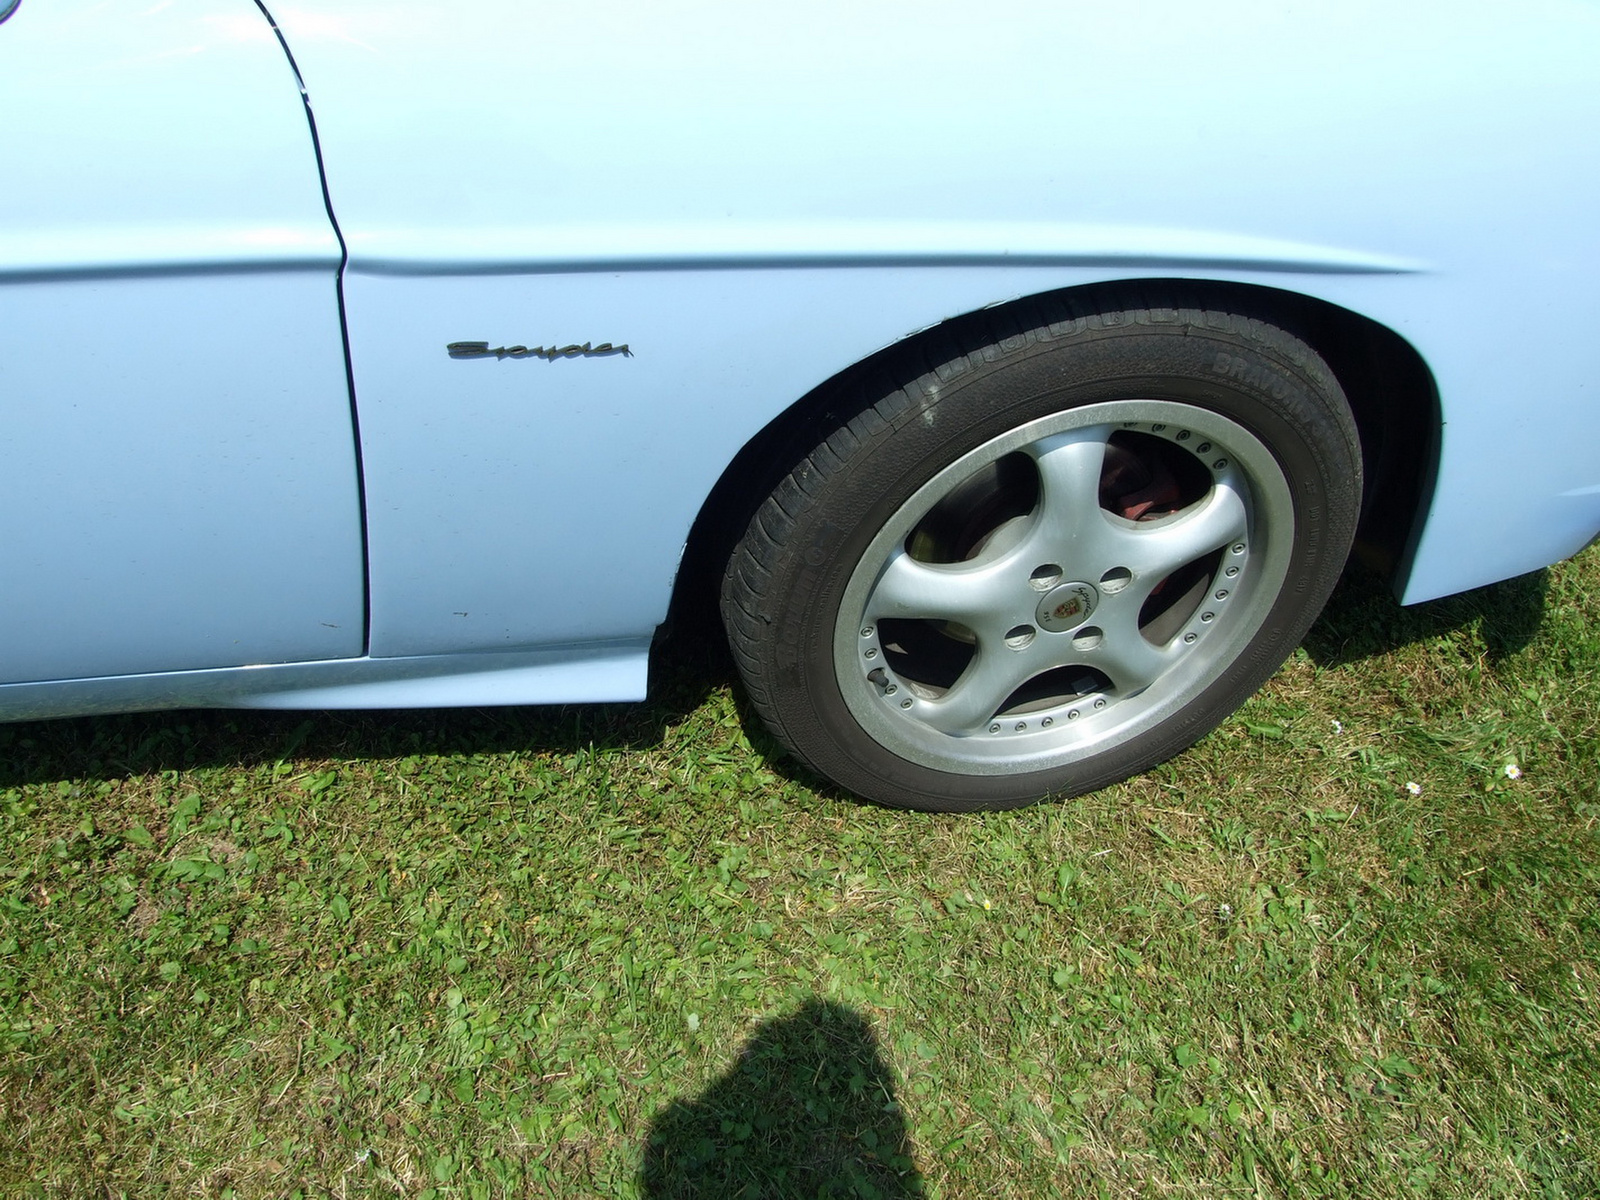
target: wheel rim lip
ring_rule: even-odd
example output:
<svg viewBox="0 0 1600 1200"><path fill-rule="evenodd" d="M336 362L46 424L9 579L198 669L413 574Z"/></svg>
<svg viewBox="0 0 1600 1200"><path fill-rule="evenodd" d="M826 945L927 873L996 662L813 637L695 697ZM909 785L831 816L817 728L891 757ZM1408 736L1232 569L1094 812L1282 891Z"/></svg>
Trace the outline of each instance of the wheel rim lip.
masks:
<svg viewBox="0 0 1600 1200"><path fill-rule="evenodd" d="M1287 579L1295 535L1294 495L1274 454L1253 432L1227 415L1180 401L1131 398L1086 405L1029 421L984 442L935 474L902 503L868 543L844 588L834 628L833 663L841 700L869 737L897 757L933 769L965 775L1003 775L1059 768L1123 746L1176 714L1227 673L1267 620ZM1225 612L1173 666L1136 694L1105 698L1104 708L1094 707L1095 695L1079 697L1056 713L1044 710L1029 714L1027 733L1012 731L1013 715L996 719L1006 727L1002 736L944 733L887 701L861 668L861 630L874 621L870 604L884 569L910 532L946 494L975 472L1006 455L1053 436L1095 426L1135 427L1143 424L1182 428L1216 445L1231 464L1225 472L1212 471L1214 488L1223 478L1244 501L1248 531L1246 565ZM1200 604L1173 638L1180 639L1198 619ZM1067 579L1083 578L1070 562L1061 564ZM1058 718L1046 728L1045 715ZM1082 662L1074 656L1059 665Z"/></svg>

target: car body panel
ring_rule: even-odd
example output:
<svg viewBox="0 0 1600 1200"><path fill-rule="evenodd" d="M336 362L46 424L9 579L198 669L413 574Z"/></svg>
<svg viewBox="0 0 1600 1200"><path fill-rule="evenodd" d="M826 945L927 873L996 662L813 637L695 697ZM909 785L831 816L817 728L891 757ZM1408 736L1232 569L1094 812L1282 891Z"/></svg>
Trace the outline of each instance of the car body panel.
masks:
<svg viewBox="0 0 1600 1200"><path fill-rule="evenodd" d="M0 531L15 594L0 612L0 681L0 716L186 704L343 705L497 703L636 698L694 518L737 451L793 403L868 356L943 320L1026 296L1100 283L1188 279L1296 293L1356 313L1398 334L1433 372L1444 422L1409 453L1437 462L1396 587L1409 603L1531 570L1578 550L1600 527L1588 286L1600 265L1596 228L1599 8L1592 3L1345 5L1290 12L1262 0L1090 8L1019 3L822 4L776 13L720 1L660 8L609 0L574 8L489 0L452 9L352 0L300 6L225 0L122 12L69 1L24 6L0 31L0 98L16 119L0 135L11 162L41 165L0 197L0 370L14 419ZM451 357L447 344L629 347L624 353ZM325 177L297 89L309 93Z"/></svg>
<svg viewBox="0 0 1600 1200"><path fill-rule="evenodd" d="M6 115L0 131L8 168L0 210L0 280L37 275L273 270L312 266L336 269L341 252L323 204L317 167L297 83L270 26L253 4L231 0L200 0L135 8L63 0L20 8L0 33L0 89Z"/></svg>
<svg viewBox="0 0 1600 1200"><path fill-rule="evenodd" d="M991 265L926 267L912 272L884 267L789 267L775 287L768 272L750 269L641 271L627 276L596 272L422 276L350 273L347 286L365 452L372 584L371 653L380 656L516 649L547 643L646 636L665 618L682 549L698 510L728 462L775 415L824 379L915 329L998 297L1022 296L1097 273ZM627 342L629 355L452 359L445 346L470 337L497 347Z"/></svg>
<svg viewBox="0 0 1600 1200"><path fill-rule="evenodd" d="M0 681L48 680L362 655L366 602L356 464L335 281L341 252L327 215L296 83L259 12L220 2L134 11L86 5L28 5L0 28L0 151L13 167L0 194L0 384L6 426L0 452L0 539L5 585L0 612Z"/></svg>
<svg viewBox="0 0 1600 1200"><path fill-rule="evenodd" d="M567 338L628 341L640 362L560 363L606 378L645 373L659 326L633 324L638 293L666 290L649 272L680 268L679 329L706 350L675 454L707 454L731 411L751 429L849 363L864 343L887 344L934 320L1026 294L1121 278L1216 278L1300 291L1360 313L1400 333L1436 372L1445 422L1437 481L1400 592L1411 603L1520 573L1574 552L1600 527L1600 469L1587 439L1506 437L1507 429L1593 428L1589 381L1600 364L1578 296L1600 266L1593 211L1600 178L1587 146L1600 113L1592 66L1600 35L1600 8L1577 0L1545 0L1513 11L1486 4L1337 5L1290 13L1263 0L1216 7L989 5L980 21L962 4L815 5L778 14L720 2L656 9L616 1L574 8L506 3L425 12L367 0L342 0L314 7L274 7L314 97L353 274L436 279L404 290L413 311L402 333L352 291L359 394L382 358L413 354L412 340ZM905 274L898 301L862 303L871 325L835 350L801 324L763 341L777 314L802 311L814 268L867 268L888 263ZM714 390L727 345L736 345L739 377L794 380L794 394ZM612 536L621 562L638 553L628 527L589 521L583 535L595 560ZM1482 463L1527 480L1514 506L1488 500ZM972 271L930 314L921 283L955 264ZM581 515L632 506L621 477L575 506ZM493 331L457 321L463 296L481 297L480 312L505 314ZM492 513L504 499L490 478L481 497L458 491L454 500ZM756 289L695 273L765 271ZM616 306L606 307L606 287L561 276L604 273ZM494 440L493 423L454 436Z"/></svg>

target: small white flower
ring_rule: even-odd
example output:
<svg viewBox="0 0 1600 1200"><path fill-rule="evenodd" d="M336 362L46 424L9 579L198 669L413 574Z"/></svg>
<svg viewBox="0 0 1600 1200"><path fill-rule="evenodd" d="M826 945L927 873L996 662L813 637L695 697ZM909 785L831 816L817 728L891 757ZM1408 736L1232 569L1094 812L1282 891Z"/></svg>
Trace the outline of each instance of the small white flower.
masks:
<svg viewBox="0 0 1600 1200"><path fill-rule="evenodd" d="M1344 728L1341 721L1334 719L1332 719L1331 724L1334 734L1338 735L1344 733Z"/></svg>
<svg viewBox="0 0 1600 1200"><path fill-rule="evenodd" d="M1516 763L1507 763L1503 768L1506 778L1516 780L1522 778L1522 770Z"/></svg>
<svg viewBox="0 0 1600 1200"><path fill-rule="evenodd" d="M1409 781L1405 784L1405 788L1411 795L1416 796L1422 793L1422 786L1418 783L1413 781Z"/></svg>

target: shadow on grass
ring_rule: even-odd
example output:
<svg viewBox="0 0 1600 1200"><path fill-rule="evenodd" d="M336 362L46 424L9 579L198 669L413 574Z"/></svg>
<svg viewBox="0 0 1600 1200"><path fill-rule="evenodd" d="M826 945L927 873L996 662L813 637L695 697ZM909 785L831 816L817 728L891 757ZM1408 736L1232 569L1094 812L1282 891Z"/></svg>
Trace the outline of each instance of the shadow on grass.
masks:
<svg viewBox="0 0 1600 1200"><path fill-rule="evenodd" d="M652 1120L645 1148L640 1187L647 1200L755 1200L759 1198L870 1198L901 1200L925 1195L922 1180L913 1162L904 1122L894 1095L892 1072L879 1056L876 1040L866 1021L846 1006L813 999L792 1015L765 1022L747 1044L736 1063L695 1100L674 1102Z"/></svg>
<svg viewBox="0 0 1600 1200"><path fill-rule="evenodd" d="M651 693L645 703L367 712L256 712L245 710L196 710L0 725L0 788L72 779L91 781L161 771L271 763L297 756L343 761L425 755L474 755L632 750L659 745L665 732L697 710L716 690L733 683L735 672L725 643L715 627L700 621L663 640L652 654ZM1380 656L1458 629L1474 628L1482 638L1491 664L1520 652L1534 639L1543 618L1549 574L1543 570L1475 591L1409 608L1399 607L1381 576L1352 565L1304 645L1322 668ZM828 795L843 795L787 757L768 735L736 687L734 698L747 737L775 771Z"/></svg>
<svg viewBox="0 0 1600 1200"><path fill-rule="evenodd" d="M1490 586L1409 607L1400 606L1391 593L1387 580L1371 571L1352 564L1303 644L1318 667L1336 666L1390 654L1406 646L1462 629L1474 629L1483 641L1489 662L1497 663L1524 650L1535 639L1544 617L1550 572L1544 569Z"/></svg>
<svg viewBox="0 0 1600 1200"><path fill-rule="evenodd" d="M642 703L372 711L317 711L181 710L0 725L0 788L71 779L98 780L162 771L258 765L298 757L345 761L425 755L476 755L631 750L659 745L666 731L697 710L716 690L732 683L735 673L725 641L698 631L663 639L652 653L650 696Z"/></svg>

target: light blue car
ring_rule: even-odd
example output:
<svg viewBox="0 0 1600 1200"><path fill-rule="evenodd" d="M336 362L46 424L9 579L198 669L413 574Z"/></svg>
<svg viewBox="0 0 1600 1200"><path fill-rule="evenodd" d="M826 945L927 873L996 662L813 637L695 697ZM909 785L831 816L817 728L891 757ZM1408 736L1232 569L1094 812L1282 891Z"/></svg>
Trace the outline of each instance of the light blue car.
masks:
<svg viewBox="0 0 1600 1200"><path fill-rule="evenodd" d="M190 706L294 708L525 704L642 698L652 637L678 596L716 595L752 703L795 756L862 797L909 808L988 809L1097 788L1178 752L1233 711L1298 644L1358 543L1410 604L1507 577L1571 556L1600 530L1595 281L1600 278L1600 6L1585 0L1311 4L810 3L478 3L0 0L0 719Z"/></svg>

